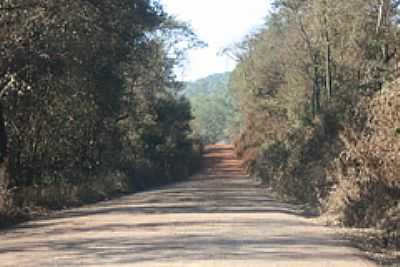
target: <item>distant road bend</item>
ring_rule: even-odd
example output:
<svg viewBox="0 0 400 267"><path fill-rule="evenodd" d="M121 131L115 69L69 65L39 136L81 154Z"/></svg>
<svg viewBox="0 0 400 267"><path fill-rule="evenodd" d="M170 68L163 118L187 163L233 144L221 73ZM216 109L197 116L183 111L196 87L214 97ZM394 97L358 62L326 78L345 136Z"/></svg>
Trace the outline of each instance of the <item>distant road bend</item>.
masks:
<svg viewBox="0 0 400 267"><path fill-rule="evenodd" d="M303 216L296 207L274 200L265 189L259 187L242 171L239 161L235 158L232 147L219 145L208 147L205 155L206 167L203 172L195 176L189 181L152 191L140 193L82 208L64 211L50 218L27 223L5 232L0 233L0 266L87 266L202 267L217 267L300 266L333 267L340 266L363 267L376 265L358 256L359 252L340 239L332 229L315 224Z"/></svg>

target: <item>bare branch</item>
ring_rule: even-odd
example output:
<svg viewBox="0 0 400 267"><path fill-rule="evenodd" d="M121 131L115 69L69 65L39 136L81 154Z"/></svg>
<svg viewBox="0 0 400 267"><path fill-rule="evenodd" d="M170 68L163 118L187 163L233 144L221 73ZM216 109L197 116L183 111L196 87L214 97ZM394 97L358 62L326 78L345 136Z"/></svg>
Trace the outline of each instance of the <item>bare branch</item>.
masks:
<svg viewBox="0 0 400 267"><path fill-rule="evenodd" d="M0 12L3 11L9 12L12 11L22 10L32 8L41 7L43 6L39 3L30 3L32 4L28 4L16 6L0 7Z"/></svg>

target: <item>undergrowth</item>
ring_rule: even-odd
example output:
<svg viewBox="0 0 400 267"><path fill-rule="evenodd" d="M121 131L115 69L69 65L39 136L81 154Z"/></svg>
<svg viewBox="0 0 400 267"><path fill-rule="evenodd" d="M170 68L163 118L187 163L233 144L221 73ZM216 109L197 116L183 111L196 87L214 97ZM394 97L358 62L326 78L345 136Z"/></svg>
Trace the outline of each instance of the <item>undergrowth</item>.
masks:
<svg viewBox="0 0 400 267"><path fill-rule="evenodd" d="M245 165L250 173L262 179L265 185L271 187L283 198L291 198L319 208L321 213L328 215L337 223L349 227L371 228L380 229L381 246L400 248L400 120L400 82L395 82L384 90L371 94L366 94L358 99L355 107L346 110L345 118L336 119L329 113L324 114L307 124L292 128L283 137L258 147L245 148L244 144L239 145L243 140L237 140L238 153L242 155Z"/></svg>

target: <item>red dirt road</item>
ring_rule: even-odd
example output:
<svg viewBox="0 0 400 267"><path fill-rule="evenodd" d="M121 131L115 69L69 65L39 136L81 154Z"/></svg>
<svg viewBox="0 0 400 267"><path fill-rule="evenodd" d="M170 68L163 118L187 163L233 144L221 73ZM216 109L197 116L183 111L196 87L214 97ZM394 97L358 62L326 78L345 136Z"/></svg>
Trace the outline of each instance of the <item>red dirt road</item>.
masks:
<svg viewBox="0 0 400 267"><path fill-rule="evenodd" d="M295 206L274 200L265 189L261 188L243 172L231 146L213 146L207 148L205 156L205 170L189 181L155 190L124 197L120 199L72 210L65 211L53 217L24 224L12 230L0 233L0 266L142 266L157 267L194 266L198 267L307 266L329 267L344 266L358 267L375 265L358 256L359 252L340 239L333 230L316 224L301 215L301 211Z"/></svg>

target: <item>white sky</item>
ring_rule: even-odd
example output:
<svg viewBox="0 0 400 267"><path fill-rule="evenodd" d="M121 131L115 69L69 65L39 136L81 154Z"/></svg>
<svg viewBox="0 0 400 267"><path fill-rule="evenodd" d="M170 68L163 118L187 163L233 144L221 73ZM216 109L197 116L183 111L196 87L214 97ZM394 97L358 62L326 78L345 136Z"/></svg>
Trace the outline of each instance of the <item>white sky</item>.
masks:
<svg viewBox="0 0 400 267"><path fill-rule="evenodd" d="M208 44L208 48L193 50L189 52L187 65L183 74L178 74L179 78L185 80L194 80L205 77L211 74L233 70L235 62L226 56L217 56L218 52L234 43L239 42L248 33L264 23L264 18L268 15L269 5L268 0L161 0L161 2L168 13L174 15L179 19L190 23L200 39Z"/></svg>

